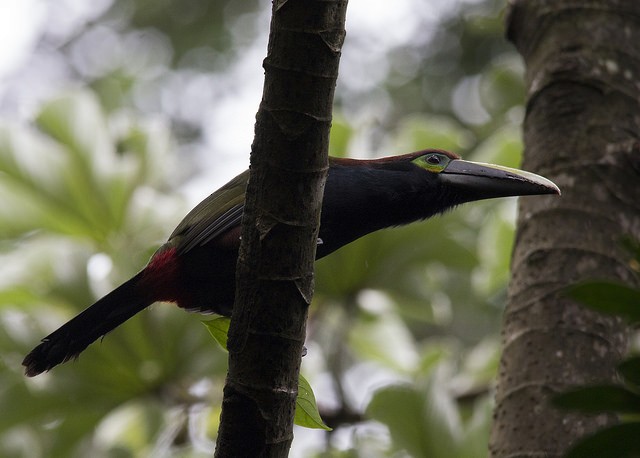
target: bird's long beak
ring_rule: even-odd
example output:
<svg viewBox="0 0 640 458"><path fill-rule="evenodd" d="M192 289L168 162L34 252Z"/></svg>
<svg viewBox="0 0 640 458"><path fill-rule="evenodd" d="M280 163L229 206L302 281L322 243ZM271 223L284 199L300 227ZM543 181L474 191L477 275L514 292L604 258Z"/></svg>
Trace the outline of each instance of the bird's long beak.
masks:
<svg viewBox="0 0 640 458"><path fill-rule="evenodd" d="M499 197L533 195L550 194L561 194L560 189L551 181L537 174L502 166L466 161L458 159L451 161L440 174L441 181L464 195L468 193L470 200L479 200Z"/></svg>

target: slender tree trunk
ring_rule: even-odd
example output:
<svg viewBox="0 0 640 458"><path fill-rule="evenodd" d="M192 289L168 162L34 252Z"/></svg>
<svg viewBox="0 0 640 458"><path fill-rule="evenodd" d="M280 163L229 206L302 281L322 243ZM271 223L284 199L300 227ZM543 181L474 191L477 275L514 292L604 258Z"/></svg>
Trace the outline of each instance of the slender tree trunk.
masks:
<svg viewBox="0 0 640 458"><path fill-rule="evenodd" d="M324 182L328 168L328 145L333 99L341 48L345 34L344 26L347 1L274 0L267 57L264 62L265 82L262 102L257 115L254 141L251 156L251 175L247 191L237 275L236 299L229 336L229 369L225 388L216 454L220 457L284 457L288 455L293 435L293 421L308 307L313 293L313 268Z"/></svg>
<svg viewBox="0 0 640 458"><path fill-rule="evenodd" d="M551 396L569 386L613 380L614 366L626 349L626 331L620 321L590 312L563 295L562 289L581 280L599 278L633 283L634 276L619 242L626 234L640 239L640 5L637 0L516 0L511 3L507 20L508 36L525 59L528 99L524 127L525 149L525 169L539 172L555 181L563 191L562 198L546 197L520 199L517 237L512 262L512 277L504 323L504 350L501 362L490 450L492 457L559 457L577 438L616 419L609 416L585 416L556 410L547 403Z"/></svg>

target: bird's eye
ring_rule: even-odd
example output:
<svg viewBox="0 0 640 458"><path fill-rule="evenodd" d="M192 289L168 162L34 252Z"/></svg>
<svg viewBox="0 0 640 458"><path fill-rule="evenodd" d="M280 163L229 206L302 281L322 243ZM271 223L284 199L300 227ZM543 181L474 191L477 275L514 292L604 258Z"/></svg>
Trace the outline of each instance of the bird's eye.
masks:
<svg viewBox="0 0 640 458"><path fill-rule="evenodd" d="M449 163L451 159L446 154L432 152L419 157L413 161L417 165L426 170L433 173L440 173L446 168Z"/></svg>

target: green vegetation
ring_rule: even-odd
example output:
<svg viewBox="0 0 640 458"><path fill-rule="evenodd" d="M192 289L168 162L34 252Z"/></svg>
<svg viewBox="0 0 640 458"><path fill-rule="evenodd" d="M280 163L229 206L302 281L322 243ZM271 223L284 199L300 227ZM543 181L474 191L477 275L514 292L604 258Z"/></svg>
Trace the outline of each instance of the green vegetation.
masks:
<svg viewBox="0 0 640 458"><path fill-rule="evenodd" d="M204 109L190 116L178 106L194 96L178 91L208 78L223 86L197 95L206 100L224 96L224 76L259 37L239 34L234 26L260 23L265 14L249 3L209 2L209 8L182 18L193 27L180 27L163 15L179 5L171 0L161 12L138 0L126 16L123 2L116 1L111 9L73 37L61 51L77 59L97 27L106 27L120 45L141 33L140 49L130 47L132 58L149 50L148 59L112 63L82 74L84 89L63 92L42 104L31 121L0 124L0 382L0 455L8 457L81 456L209 456L216 433L227 358L199 323L203 319L162 303L151 307L92 346L80 358L36 379L25 379L19 362L39 339L141 268L190 207L180 192L202 163L190 151L206 146ZM399 449L420 457L485 457L491 411L491 386L498 364L499 329L513 235L514 200L470 204L429 222L373 234L317 263L316 294L311 311L303 369L331 432L297 430L292 453L310 456L393 456ZM452 149L468 159L518 166L522 147L519 132L523 99L520 64L503 38L498 1L479 3L452 10L438 23L421 24L435 31L429 39L421 35L384 49L385 72L365 90L346 82L338 87L331 153L398 154L428 147ZM353 71L361 38L350 30L341 71ZM210 151L209 164L225 161L219 151ZM203 33L213 24L219 29L212 35ZM341 423L347 413L353 425ZM167 108L158 106L164 93Z"/></svg>

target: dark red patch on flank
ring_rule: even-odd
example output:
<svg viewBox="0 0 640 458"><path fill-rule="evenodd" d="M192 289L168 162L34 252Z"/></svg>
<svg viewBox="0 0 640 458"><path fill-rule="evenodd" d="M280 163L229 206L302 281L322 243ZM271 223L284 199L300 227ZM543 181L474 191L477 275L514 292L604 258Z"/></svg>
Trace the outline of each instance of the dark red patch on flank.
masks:
<svg viewBox="0 0 640 458"><path fill-rule="evenodd" d="M147 266L144 270L141 285L153 300L158 301L162 301L175 302L179 300L180 292L179 283L179 266L180 260L175 247L162 249L155 253Z"/></svg>

